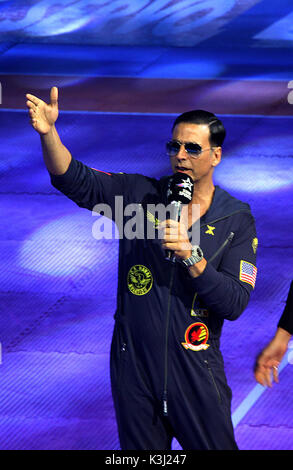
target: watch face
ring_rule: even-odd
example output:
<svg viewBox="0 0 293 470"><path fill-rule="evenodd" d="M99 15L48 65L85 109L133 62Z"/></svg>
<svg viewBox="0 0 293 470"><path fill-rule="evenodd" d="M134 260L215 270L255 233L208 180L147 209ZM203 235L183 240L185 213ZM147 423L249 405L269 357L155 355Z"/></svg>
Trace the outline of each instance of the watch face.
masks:
<svg viewBox="0 0 293 470"><path fill-rule="evenodd" d="M193 249L193 254L200 257L202 256L202 251L200 247L198 246L194 246Z"/></svg>

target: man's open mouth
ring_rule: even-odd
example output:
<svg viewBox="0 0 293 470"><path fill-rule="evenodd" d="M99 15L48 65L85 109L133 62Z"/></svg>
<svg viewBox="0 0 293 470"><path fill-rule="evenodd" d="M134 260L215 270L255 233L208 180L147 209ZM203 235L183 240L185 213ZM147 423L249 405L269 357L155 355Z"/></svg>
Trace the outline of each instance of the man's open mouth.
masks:
<svg viewBox="0 0 293 470"><path fill-rule="evenodd" d="M191 169L189 168L184 167L182 166L176 166L176 170L179 171L187 171Z"/></svg>

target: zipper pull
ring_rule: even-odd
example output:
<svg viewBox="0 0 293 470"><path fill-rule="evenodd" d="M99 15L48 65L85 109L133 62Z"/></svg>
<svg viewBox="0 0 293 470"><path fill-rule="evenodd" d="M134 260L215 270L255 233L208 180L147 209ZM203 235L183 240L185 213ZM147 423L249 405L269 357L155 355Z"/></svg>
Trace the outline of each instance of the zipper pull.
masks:
<svg viewBox="0 0 293 470"><path fill-rule="evenodd" d="M167 396L167 391L164 391L163 396L163 412L164 416L168 416L168 411Z"/></svg>
<svg viewBox="0 0 293 470"><path fill-rule="evenodd" d="M228 240L231 241L233 240L234 236L234 232L231 232L228 237Z"/></svg>

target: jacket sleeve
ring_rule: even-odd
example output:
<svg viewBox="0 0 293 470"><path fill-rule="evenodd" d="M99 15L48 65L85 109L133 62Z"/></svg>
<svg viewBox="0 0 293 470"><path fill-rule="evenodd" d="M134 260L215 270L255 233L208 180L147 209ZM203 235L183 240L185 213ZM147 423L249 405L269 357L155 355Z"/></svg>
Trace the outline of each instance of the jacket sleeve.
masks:
<svg viewBox="0 0 293 470"><path fill-rule="evenodd" d="M105 204L110 207L111 213L105 213L104 215L113 219L115 218L115 196L123 196L125 193L127 175L102 172L89 167L81 162L72 158L69 166L66 172L61 175L56 175L50 174L52 185L61 192L73 201L80 207L85 208L92 211L97 204Z"/></svg>
<svg viewBox="0 0 293 470"><path fill-rule="evenodd" d="M293 335L293 282L292 280L291 284L287 299L285 308L281 317L278 323L278 327L282 328L292 335Z"/></svg>
<svg viewBox="0 0 293 470"><path fill-rule="evenodd" d="M221 319L235 320L239 317L246 307L255 284L256 274L257 270L256 266L256 252L257 240L254 219L250 213L242 213L241 220L238 230L234 234L233 240L225 252L220 265L217 271L212 265L208 263L203 273L198 277L192 280L194 288L207 308Z"/></svg>

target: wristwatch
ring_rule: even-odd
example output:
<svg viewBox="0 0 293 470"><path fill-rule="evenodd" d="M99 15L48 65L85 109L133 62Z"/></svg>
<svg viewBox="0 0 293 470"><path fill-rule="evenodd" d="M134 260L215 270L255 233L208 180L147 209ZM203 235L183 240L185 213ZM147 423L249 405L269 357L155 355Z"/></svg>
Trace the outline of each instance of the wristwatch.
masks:
<svg viewBox="0 0 293 470"><path fill-rule="evenodd" d="M189 267L197 263L203 259L203 252L199 246L197 245L192 247L192 253L190 257L186 259L182 259L181 262L185 267Z"/></svg>

